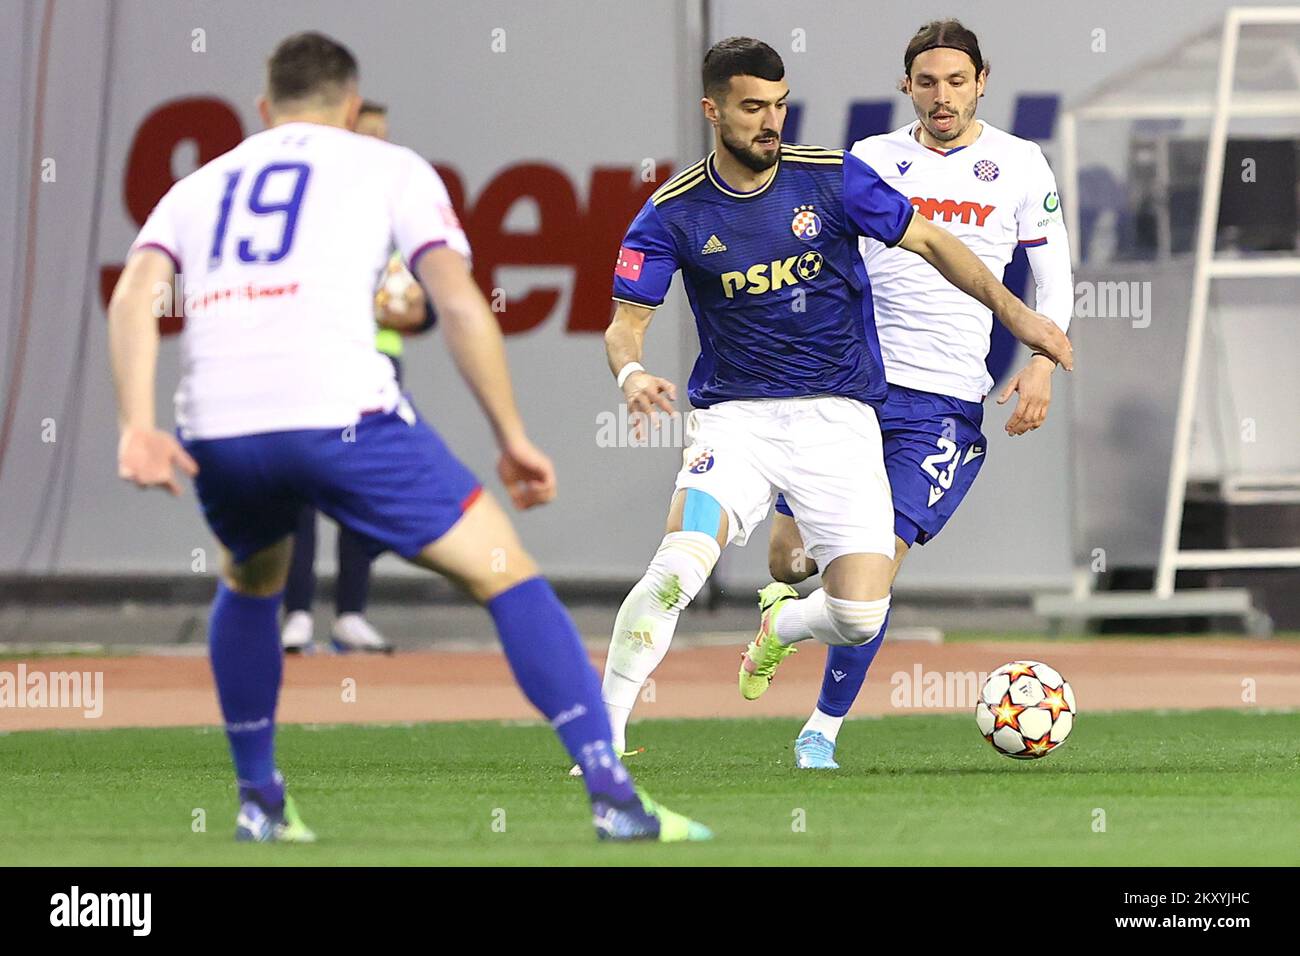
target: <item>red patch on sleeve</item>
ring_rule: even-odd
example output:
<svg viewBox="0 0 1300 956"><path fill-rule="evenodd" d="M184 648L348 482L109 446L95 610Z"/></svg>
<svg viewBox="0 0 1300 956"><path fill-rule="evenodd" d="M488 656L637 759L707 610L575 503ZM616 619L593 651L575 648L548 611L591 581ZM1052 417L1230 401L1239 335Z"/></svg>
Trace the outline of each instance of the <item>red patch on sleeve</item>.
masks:
<svg viewBox="0 0 1300 956"><path fill-rule="evenodd" d="M615 276L634 282L638 281L641 276L645 257L644 253L620 247L618 258L616 263Z"/></svg>

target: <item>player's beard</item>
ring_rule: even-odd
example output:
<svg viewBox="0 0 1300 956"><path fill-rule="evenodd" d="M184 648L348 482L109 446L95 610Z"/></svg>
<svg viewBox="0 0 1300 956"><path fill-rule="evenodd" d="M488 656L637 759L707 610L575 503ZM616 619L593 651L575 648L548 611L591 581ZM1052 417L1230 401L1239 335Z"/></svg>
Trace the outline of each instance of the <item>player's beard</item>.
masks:
<svg viewBox="0 0 1300 956"><path fill-rule="evenodd" d="M974 120L979 99L975 99L967 109L947 110L954 113L957 120L948 131L937 130L932 124L932 120L929 113L922 114L920 107L916 109L918 117L922 122L928 134L934 139L940 142L949 142L963 135Z"/></svg>
<svg viewBox="0 0 1300 956"><path fill-rule="evenodd" d="M741 144L731 139L725 130L721 130L721 137L722 146L740 163L753 172L762 172L772 167L778 160L780 153L780 149L773 150L771 156L765 155L754 146L752 142L745 144ZM760 135L771 134L776 136L778 147L780 143L780 135L773 130L764 130Z"/></svg>

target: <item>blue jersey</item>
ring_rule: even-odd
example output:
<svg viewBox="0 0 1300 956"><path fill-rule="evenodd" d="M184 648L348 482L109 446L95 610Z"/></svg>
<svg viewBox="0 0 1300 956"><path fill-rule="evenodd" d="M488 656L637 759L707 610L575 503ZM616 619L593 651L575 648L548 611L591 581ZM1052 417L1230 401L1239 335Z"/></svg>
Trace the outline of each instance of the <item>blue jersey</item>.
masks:
<svg viewBox="0 0 1300 956"><path fill-rule="evenodd" d="M652 308L661 305L679 268L697 325L701 350L690 377L687 396L699 409L728 400L838 395L878 404L887 394L883 365L875 327L870 286L858 249L859 235L893 246L904 236L913 211L910 201L882 180L870 166L840 150L785 144L772 177L759 189L745 194L729 188L716 171L712 154L670 179L645 204L628 230L615 267L614 299Z"/></svg>

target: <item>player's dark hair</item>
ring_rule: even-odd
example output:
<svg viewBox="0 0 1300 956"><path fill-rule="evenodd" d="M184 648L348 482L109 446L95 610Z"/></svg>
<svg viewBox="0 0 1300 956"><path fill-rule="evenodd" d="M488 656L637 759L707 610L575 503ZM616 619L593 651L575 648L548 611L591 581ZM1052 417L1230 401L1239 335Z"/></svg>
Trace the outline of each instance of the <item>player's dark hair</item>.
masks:
<svg viewBox="0 0 1300 956"><path fill-rule="evenodd" d="M335 103L344 85L358 78L358 67L356 59L346 47L329 37L317 32L304 32L288 36L278 45L268 61L267 97L273 103L295 102L318 96Z"/></svg>
<svg viewBox="0 0 1300 956"><path fill-rule="evenodd" d="M966 53L974 64L976 77L988 70L988 65L983 59L977 35L955 18L947 18L928 22L918 29L907 45L904 56L905 75L910 78L913 62L919 54L937 48L950 48Z"/></svg>
<svg viewBox="0 0 1300 956"><path fill-rule="evenodd" d="M702 71L703 87L706 96L714 96L726 90L733 76L748 75L771 81L784 79L784 64L779 54L770 46L759 40L746 37L730 37L714 44L705 55Z"/></svg>
<svg viewBox="0 0 1300 956"><path fill-rule="evenodd" d="M364 100L361 105L359 111L359 115L375 114L380 115L387 115L388 109L387 105L370 100Z"/></svg>

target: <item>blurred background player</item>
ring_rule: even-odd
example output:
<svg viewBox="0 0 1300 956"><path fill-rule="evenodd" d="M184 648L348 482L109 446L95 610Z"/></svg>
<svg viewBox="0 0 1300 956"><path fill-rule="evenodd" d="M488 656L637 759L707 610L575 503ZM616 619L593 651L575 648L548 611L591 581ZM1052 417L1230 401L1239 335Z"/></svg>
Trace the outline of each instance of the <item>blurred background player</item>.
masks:
<svg viewBox="0 0 1300 956"><path fill-rule="evenodd" d="M664 184L643 207L627 231L615 270L615 313L606 334L608 361L632 413L671 412L677 388L640 365L647 328L679 268L696 318L702 351L689 380L689 439L661 543L645 574L624 600L614 624L602 692L619 752L626 746L626 724L642 686L669 649L680 612L695 598L727 543L744 543L782 489L794 500L808 549L826 570L824 591L804 601L788 601L781 618L803 623L798 637L768 631L766 593L761 598L765 623L743 656L738 685L748 700L760 696L795 641L811 637L828 644L864 645L876 636L887 612L894 554L892 509L875 411L886 392L865 270L858 253L859 235L907 250L988 306L1024 341L1068 359L1069 343L1056 326L1027 308L952 234L934 226L867 164L843 151L781 143L788 93L782 59L768 44L735 36L714 45L703 60L703 113L714 129L715 150Z"/></svg>
<svg viewBox="0 0 1300 956"><path fill-rule="evenodd" d="M528 439L514 399L500 327L469 272L469 247L442 182L429 163L410 150L352 132L360 108L355 57L321 33L302 33L284 39L269 61L266 93L258 106L266 128L174 185L154 208L133 246L111 302L109 336L120 418L119 475L137 485L181 492L173 467L192 475L205 518L222 544L223 568L209 620L210 658L238 782L237 840L306 842L314 839L287 796L274 756L275 714L283 666L277 618L298 517L305 502L418 565L446 575L489 610L518 684L583 768L599 838L671 841L709 838L709 831L639 795L613 750L597 678L569 616L520 543L507 515L399 392L391 364L374 349L373 286L395 242L433 301L457 366L488 420L500 450L498 472L517 509L543 504L555 496L554 466ZM155 379L159 332L153 305L185 265L193 294L181 340L183 375L176 406L181 441L155 426Z"/></svg>
<svg viewBox="0 0 1300 956"><path fill-rule="evenodd" d="M331 645L338 651L392 652L391 645L365 617L373 561L370 542L342 524L338 530L335 617L331 630ZM428 332L437 319L418 283L405 267L400 250L393 249L375 297L376 348L391 361L399 388L403 385L401 360L404 336ZM314 628L311 610L315 593L316 509L309 504L302 509L294 537L293 557L285 590L285 618L281 635L283 649L293 654L311 648ZM366 99L361 106L354 132L388 141L387 106Z"/></svg>
<svg viewBox="0 0 1300 956"><path fill-rule="evenodd" d="M958 237L997 274L1001 274L1018 245L1026 249L1036 286L1036 309L1067 331L1073 309L1073 285L1067 239L1053 175L1039 147L974 118L990 72L974 33L952 18L926 23L907 44L901 90L911 97L917 120L891 133L869 137L855 144L851 152L878 171L886 182L910 196L920 212ZM860 250L869 275L889 394L880 411L884 456L895 508L894 576L911 546L932 541L968 493L984 461L987 444L981 432L984 398L993 384L985 365L992 325L991 311L947 282L931 265L865 237ZM834 769L837 735L889 626L887 616L876 640L861 646L832 646L828 652L819 702L795 742L796 766L807 769ZM1000 393L999 405L1018 392L1019 402L1004 428L1013 437L1040 427L1048 411L1055 360L1035 353ZM817 572L816 562L805 555L794 511L778 497L769 550L770 570L779 583L794 584Z"/></svg>

